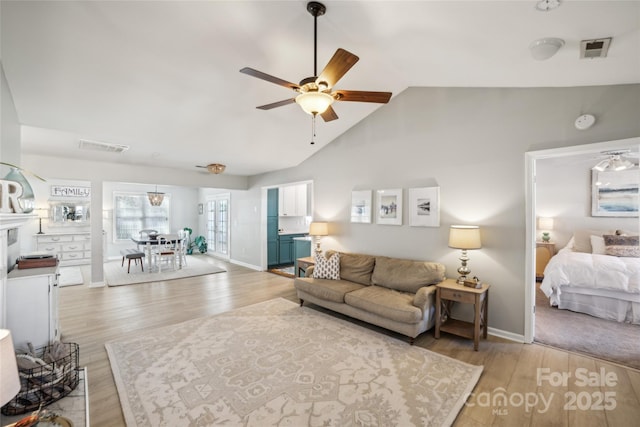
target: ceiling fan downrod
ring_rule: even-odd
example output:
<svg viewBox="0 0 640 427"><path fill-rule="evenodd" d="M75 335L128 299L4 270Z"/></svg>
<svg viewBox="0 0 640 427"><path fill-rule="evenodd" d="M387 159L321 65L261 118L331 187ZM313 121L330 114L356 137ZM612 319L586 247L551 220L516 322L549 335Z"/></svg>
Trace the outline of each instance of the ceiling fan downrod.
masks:
<svg viewBox="0 0 640 427"><path fill-rule="evenodd" d="M326 7L321 3L312 1L307 4L307 9L310 14L314 17L314 65L313 76L317 78L317 17L324 15L326 11Z"/></svg>

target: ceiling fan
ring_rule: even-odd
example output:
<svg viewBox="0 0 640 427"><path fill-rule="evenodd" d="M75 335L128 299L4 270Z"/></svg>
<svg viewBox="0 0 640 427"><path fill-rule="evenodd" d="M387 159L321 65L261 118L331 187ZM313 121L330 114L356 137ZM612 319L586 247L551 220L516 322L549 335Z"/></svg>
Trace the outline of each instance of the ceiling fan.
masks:
<svg viewBox="0 0 640 427"><path fill-rule="evenodd" d="M325 14L327 8L319 2L312 1L307 4L307 10L314 18L314 76L303 78L298 85L248 67L242 68L240 72L293 90L299 94L293 98L256 107L260 109L267 110L294 103L300 105L303 110L314 117L319 114L326 123L339 118L331 105L335 101L346 101L380 103L387 103L390 99L392 92L355 91L351 90L333 90L334 86L359 59L357 56L339 47L319 76L317 72L317 17Z"/></svg>
<svg viewBox="0 0 640 427"><path fill-rule="evenodd" d="M223 173L226 167L227 166L222 164L216 163L212 163L214 164L202 165L196 165L197 168L203 168L207 169L208 172L214 174L219 174Z"/></svg>
<svg viewBox="0 0 640 427"><path fill-rule="evenodd" d="M600 158L605 157L605 158L596 164L592 169L602 172L607 170L610 171L619 171L633 168L637 166L637 164L628 158L638 158L638 153L631 152L631 150L627 149L623 150L606 151L602 152Z"/></svg>

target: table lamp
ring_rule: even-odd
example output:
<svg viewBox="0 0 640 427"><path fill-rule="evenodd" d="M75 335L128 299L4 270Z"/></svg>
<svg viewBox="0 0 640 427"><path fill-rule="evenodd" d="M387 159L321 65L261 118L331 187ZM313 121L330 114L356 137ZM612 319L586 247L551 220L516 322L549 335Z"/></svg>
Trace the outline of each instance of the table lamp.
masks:
<svg viewBox="0 0 640 427"><path fill-rule="evenodd" d="M320 241L322 236L328 236L328 222L311 222L309 230L309 235L314 237L314 239L316 246L315 253L319 255L322 251L320 247Z"/></svg>
<svg viewBox="0 0 640 427"><path fill-rule="evenodd" d="M480 231L478 226L456 225L450 226L449 247L462 250L462 254L460 258L462 264L457 270L459 274L457 281L458 283L462 283L470 273L470 269L466 266L469 259L467 255L467 250L480 249L481 247Z"/></svg>
<svg viewBox="0 0 640 427"><path fill-rule="evenodd" d="M545 243L550 241L550 235L549 230L553 230L554 220L553 218L545 217L541 217L539 218L538 219L538 228L543 231L542 234L542 239Z"/></svg>
<svg viewBox="0 0 640 427"><path fill-rule="evenodd" d="M21 388L14 348L10 331L5 329L0 329L0 406L3 406L17 395Z"/></svg>

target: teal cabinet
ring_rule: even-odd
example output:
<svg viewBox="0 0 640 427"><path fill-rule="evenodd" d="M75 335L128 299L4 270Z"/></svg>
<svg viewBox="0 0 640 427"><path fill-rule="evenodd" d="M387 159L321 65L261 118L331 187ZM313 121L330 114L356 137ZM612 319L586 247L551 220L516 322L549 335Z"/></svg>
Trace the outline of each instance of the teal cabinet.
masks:
<svg viewBox="0 0 640 427"><path fill-rule="evenodd" d="M303 237L293 238L294 255L293 253L294 261L294 269L296 276L298 271L298 264L297 260L300 258L311 257L311 239Z"/></svg>
<svg viewBox="0 0 640 427"><path fill-rule="evenodd" d="M293 239L292 235L281 235L279 242L279 256L280 264L289 264L293 263Z"/></svg>
<svg viewBox="0 0 640 427"><path fill-rule="evenodd" d="M267 250L268 268L272 268L280 263L278 226L278 189L268 189L267 208Z"/></svg>

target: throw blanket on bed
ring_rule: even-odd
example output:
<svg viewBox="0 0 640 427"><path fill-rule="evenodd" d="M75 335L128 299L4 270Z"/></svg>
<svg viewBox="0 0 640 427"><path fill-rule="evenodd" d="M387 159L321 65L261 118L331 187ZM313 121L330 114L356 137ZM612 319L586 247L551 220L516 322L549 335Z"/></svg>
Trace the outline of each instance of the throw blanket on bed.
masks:
<svg viewBox="0 0 640 427"><path fill-rule="evenodd" d="M567 285L586 288L603 289L632 293L636 294L640 293L640 258L628 257L621 257L575 252L567 248L560 250L557 255L551 258L544 272L544 278L540 289L549 297L560 285Z"/></svg>

